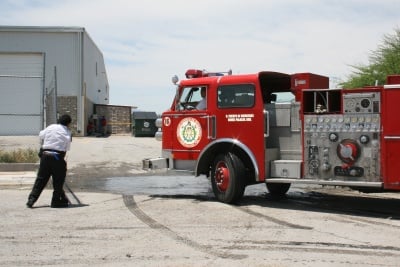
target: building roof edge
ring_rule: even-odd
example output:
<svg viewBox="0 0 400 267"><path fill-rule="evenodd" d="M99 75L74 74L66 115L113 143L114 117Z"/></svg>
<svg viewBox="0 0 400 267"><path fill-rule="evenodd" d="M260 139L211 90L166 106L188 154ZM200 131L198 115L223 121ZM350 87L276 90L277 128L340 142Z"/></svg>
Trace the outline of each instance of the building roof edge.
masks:
<svg viewBox="0 0 400 267"><path fill-rule="evenodd" d="M85 28L84 27L72 26L18 26L0 25L0 31L4 32L7 31L29 32L85 32Z"/></svg>

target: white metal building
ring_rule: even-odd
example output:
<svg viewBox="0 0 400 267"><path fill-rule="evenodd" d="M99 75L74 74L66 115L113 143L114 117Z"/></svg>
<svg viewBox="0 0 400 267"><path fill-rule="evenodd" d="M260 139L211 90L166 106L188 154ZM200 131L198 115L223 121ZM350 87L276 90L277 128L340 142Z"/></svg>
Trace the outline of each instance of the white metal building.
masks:
<svg viewBox="0 0 400 267"><path fill-rule="evenodd" d="M47 125L51 123L46 97L50 92L55 93L55 109L59 114L69 113L73 119L73 130L76 135L84 135L88 119L92 113L94 104L109 104L109 88L103 55L83 27L34 27L0 26L0 126L0 135L35 135Z"/></svg>

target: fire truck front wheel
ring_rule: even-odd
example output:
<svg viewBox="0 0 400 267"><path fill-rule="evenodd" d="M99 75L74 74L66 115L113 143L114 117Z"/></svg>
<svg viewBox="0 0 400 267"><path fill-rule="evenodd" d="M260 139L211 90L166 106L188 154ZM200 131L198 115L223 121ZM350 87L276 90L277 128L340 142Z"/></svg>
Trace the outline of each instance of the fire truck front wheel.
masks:
<svg viewBox="0 0 400 267"><path fill-rule="evenodd" d="M234 203L240 199L243 196L245 188L245 167L242 161L235 154L228 152L229 153L217 155L214 161L212 168L212 174L211 181L214 194L219 201L226 203Z"/></svg>

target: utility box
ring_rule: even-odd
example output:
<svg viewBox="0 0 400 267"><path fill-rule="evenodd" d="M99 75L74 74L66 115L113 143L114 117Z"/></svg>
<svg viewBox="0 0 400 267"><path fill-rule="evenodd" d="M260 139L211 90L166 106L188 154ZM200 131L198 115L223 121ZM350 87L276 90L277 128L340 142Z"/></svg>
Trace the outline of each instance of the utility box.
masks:
<svg viewBox="0 0 400 267"><path fill-rule="evenodd" d="M271 161L271 177L275 177L294 178L301 178L301 161L299 160L274 160L276 161Z"/></svg>
<svg viewBox="0 0 400 267"><path fill-rule="evenodd" d="M156 112L135 111L133 112L132 113L132 135L136 137L154 137L158 129L155 124L156 118L157 120L157 116Z"/></svg>
<svg viewBox="0 0 400 267"><path fill-rule="evenodd" d="M388 75L387 78L387 84L389 85L396 84L400 84L400 75Z"/></svg>
<svg viewBox="0 0 400 267"><path fill-rule="evenodd" d="M303 89L328 89L329 87L329 77L324 76L311 73L298 73L291 75L291 88L296 97L296 101L300 101L301 99L301 93Z"/></svg>

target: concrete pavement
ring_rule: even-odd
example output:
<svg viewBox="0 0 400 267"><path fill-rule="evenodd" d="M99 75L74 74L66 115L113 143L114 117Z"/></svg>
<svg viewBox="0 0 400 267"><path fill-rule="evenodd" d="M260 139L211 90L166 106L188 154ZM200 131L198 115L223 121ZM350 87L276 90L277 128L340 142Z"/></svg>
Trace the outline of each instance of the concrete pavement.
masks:
<svg viewBox="0 0 400 267"><path fill-rule="evenodd" d="M400 242L398 234L400 228L399 195L394 193L363 195L354 191L341 191L330 188L318 191L292 188L287 198L276 200L266 194L247 196L237 205L227 205L216 201L207 195L154 193L151 189L160 187L156 182L148 187L150 194L117 194L80 191L67 193L72 204L69 208L55 209L50 207L52 190L46 188L32 209L26 208L25 203L35 177L35 171L20 172L0 172L0 266L200 266L275 266L397 266L400 258ZM157 157L160 153L160 143L153 139L115 136L107 138L74 138L72 150L68 155L69 175L75 179L103 177L115 177L110 175L141 173L141 159L148 157ZM30 141L11 139L14 145L29 145ZM1 147L5 144L0 136ZM176 188L183 186L177 182Z"/></svg>
<svg viewBox="0 0 400 267"><path fill-rule="evenodd" d="M71 149L67 154L66 159L68 167L68 172L79 175L80 171L86 175L101 175L107 173L108 170L117 176L145 172L141 169L143 158L151 158L158 157L161 153L161 143L153 138L138 138L130 136L110 136L106 138L86 137L74 137L71 145ZM0 164L0 186L19 186L24 187L33 184L37 172L38 164L3 164ZM34 149L38 149L38 136L0 136L0 150Z"/></svg>
<svg viewBox="0 0 400 267"><path fill-rule="evenodd" d="M9 187L17 187L23 189L27 187L30 189L36 177L36 171L20 171L16 172L0 172L0 188Z"/></svg>

